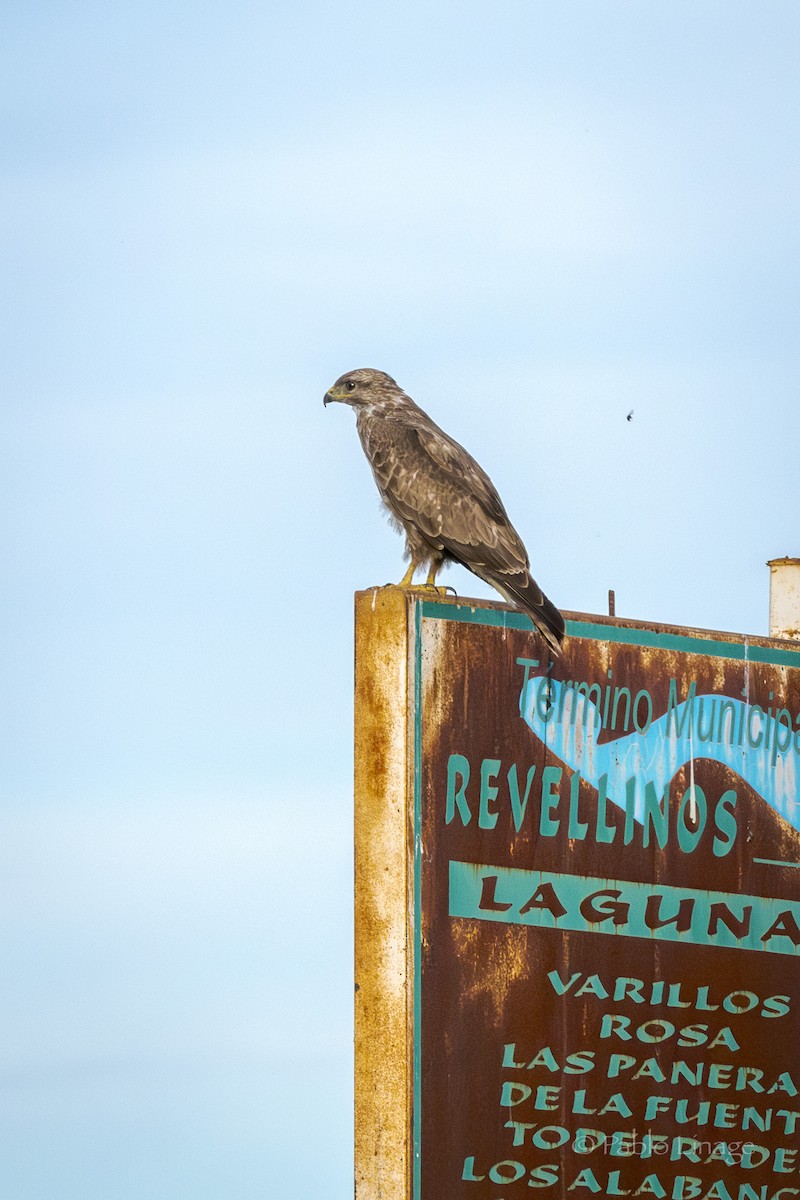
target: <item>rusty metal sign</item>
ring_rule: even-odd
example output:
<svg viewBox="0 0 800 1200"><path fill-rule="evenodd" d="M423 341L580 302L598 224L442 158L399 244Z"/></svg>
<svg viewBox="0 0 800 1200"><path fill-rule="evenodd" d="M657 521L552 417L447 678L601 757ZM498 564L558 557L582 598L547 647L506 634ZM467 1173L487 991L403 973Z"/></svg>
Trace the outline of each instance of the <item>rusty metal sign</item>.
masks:
<svg viewBox="0 0 800 1200"><path fill-rule="evenodd" d="M357 880L357 1063L357 1196L428 1200L643 1196L687 1200L779 1200L800 1195L800 653L792 643L573 616L563 658L552 663L524 615L505 608L394 595L389 589L358 596L357 721ZM393 829L400 862L381 861L377 842Z"/></svg>

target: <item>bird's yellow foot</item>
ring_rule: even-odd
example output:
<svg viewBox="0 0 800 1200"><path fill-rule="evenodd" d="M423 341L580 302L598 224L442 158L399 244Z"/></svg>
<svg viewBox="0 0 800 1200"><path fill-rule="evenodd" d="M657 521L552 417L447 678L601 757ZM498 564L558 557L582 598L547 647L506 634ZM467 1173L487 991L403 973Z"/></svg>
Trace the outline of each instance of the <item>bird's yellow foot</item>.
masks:
<svg viewBox="0 0 800 1200"><path fill-rule="evenodd" d="M429 571L427 578L424 584L416 585L413 589L438 596L442 597L446 597L449 591L456 595L454 588L436 584L436 575L438 572L438 568Z"/></svg>
<svg viewBox="0 0 800 1200"><path fill-rule="evenodd" d="M443 597L447 595L448 591L455 593L454 589L426 581L426 583L414 585L413 590L417 591L422 591L429 594L434 594Z"/></svg>
<svg viewBox="0 0 800 1200"><path fill-rule="evenodd" d="M383 586L400 589L407 591L420 592L430 595L445 596L450 592L455 595L455 590L451 587L440 586L435 584L406 582L405 579L397 583L388 583Z"/></svg>
<svg viewBox="0 0 800 1200"><path fill-rule="evenodd" d="M412 564L399 583L385 585L402 589L432 593L444 597L450 592L456 597L456 590L450 586L442 586L435 583L436 571L429 572L427 579L424 583L414 584L413 577L416 567Z"/></svg>

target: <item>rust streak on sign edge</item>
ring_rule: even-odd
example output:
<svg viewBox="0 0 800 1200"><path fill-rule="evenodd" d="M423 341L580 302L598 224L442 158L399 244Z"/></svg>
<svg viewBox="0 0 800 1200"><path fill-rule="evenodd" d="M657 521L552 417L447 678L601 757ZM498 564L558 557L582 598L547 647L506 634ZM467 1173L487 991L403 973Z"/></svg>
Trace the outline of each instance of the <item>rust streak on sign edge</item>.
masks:
<svg viewBox="0 0 800 1200"><path fill-rule="evenodd" d="M413 708L409 701L411 639L409 635L409 597L399 589L385 588L355 594L355 1192L356 1200L408 1200L411 1193L412 1020L413 890L406 797L413 778L412 732L408 715Z"/></svg>

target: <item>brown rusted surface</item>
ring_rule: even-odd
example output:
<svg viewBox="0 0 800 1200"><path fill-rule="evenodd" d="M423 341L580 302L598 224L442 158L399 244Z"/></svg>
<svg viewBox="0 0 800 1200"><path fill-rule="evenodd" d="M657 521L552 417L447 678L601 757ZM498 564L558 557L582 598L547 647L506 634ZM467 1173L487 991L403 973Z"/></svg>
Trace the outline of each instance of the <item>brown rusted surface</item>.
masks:
<svg viewBox="0 0 800 1200"><path fill-rule="evenodd" d="M406 597L396 589L381 589L356 595L355 714L355 1192L357 1200L408 1200L409 1156L410 1071L408 985L411 967L407 926L407 769L408 674Z"/></svg>
<svg viewBox="0 0 800 1200"><path fill-rule="evenodd" d="M690 692L731 703L729 731L736 712L785 710L800 735L800 656L788 642L570 613L563 657L549 667L554 697L578 683L612 687L642 694L637 730L621 702L616 724L607 712L595 740L562 717L561 742L536 724L535 710L521 705L524 670L517 658L542 660L530 673L535 683L549 666L543 644L507 606L462 601L432 606L418 594L399 599L395 590L386 613L408 605L408 640L396 639L396 653L410 668L393 676L397 695L422 701L407 730L404 756L411 843L393 845L409 875L392 892L404 918L418 872L421 928L415 941L412 903L406 920L409 1039L395 1063L417 1059L405 1081L414 1098L403 1110L412 1139L416 1112L420 1168L414 1174L408 1141L403 1162L412 1200L512 1200L535 1193L548 1197L643 1195L776 1200L800 1188L800 1099L796 1092L800 1038L800 967L790 915L775 933L771 915L761 927L771 952L710 935L700 921L671 941L656 927L678 913L677 900L697 907L729 897L728 914L742 914L737 897L753 899L791 914L800 899L800 837L797 816L800 753L760 757L699 736L684 760L685 738L665 744L646 736ZM514 872L541 872L555 882L549 903L622 887L639 896L660 896L651 929L621 913L618 932L597 912L579 929L557 913L550 925L513 923L518 903L504 888ZM628 736L641 759L623 775L641 782L665 780L667 822L643 822L610 801L603 810L593 766L625 757ZM484 885L479 910L459 916L451 876L454 863ZM453 802L453 761L470 765L461 809ZM385 778L387 760L365 746L364 767ZM686 795L691 785L705 804L702 831ZM419 992L414 1005L412 959L416 952ZM373 602L371 591L358 597L360 615ZM779 774L782 811L770 798ZM519 793L514 811L511 771ZM542 788L549 767L549 800ZM529 778L527 807L519 808Z"/></svg>

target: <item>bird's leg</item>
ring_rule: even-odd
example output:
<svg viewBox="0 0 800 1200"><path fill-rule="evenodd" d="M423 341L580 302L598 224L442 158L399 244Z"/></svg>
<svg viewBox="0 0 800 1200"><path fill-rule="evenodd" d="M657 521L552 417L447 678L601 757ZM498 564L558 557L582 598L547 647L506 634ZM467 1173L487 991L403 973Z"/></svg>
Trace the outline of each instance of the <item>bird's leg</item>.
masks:
<svg viewBox="0 0 800 1200"><path fill-rule="evenodd" d="M413 558L408 569L402 579L397 586L401 588L408 588L412 586L413 576L417 565Z"/></svg>
<svg viewBox="0 0 800 1200"><path fill-rule="evenodd" d="M442 568L443 560L440 558L435 558L431 560L427 578L423 587L434 591L438 594L444 596L447 594L447 587L437 586L435 582L438 571Z"/></svg>
<svg viewBox="0 0 800 1200"><path fill-rule="evenodd" d="M436 576L442 564L441 560L432 560L425 584L416 585L417 590L431 590L440 595L446 595L447 589L442 587L438 587L435 582ZM414 589L413 576L419 564L413 558L405 574L399 583L393 586L403 589Z"/></svg>

